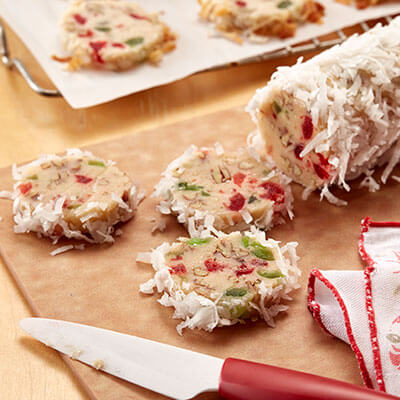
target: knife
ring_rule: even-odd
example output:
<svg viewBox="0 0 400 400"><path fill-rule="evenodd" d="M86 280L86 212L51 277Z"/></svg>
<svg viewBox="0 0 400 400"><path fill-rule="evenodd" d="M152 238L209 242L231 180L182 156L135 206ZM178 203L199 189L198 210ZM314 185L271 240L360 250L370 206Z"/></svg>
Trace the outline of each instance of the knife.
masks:
<svg viewBox="0 0 400 400"><path fill-rule="evenodd" d="M137 337L99 328L64 321L40 318L28 318L20 321L20 327L31 336L49 346L77 360L115 376L169 397L181 400L191 399L198 394L209 391L218 391L222 398L230 400L392 400L399 398L390 395L347 383L309 374L233 358L222 359Z"/></svg>

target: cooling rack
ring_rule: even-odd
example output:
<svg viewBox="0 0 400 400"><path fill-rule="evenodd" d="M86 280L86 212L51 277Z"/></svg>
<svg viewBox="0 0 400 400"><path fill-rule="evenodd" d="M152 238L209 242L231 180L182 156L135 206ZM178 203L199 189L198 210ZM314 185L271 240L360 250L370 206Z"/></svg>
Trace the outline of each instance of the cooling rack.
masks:
<svg viewBox="0 0 400 400"><path fill-rule="evenodd" d="M322 37L316 37L308 41L291 46L286 46L285 48L275 51L266 53L258 56L245 59L238 62L231 63L209 69L206 71L222 69L234 65L244 65L252 63L275 59L293 55L304 54L317 50L322 50L341 43L348 38L345 29L340 29L333 32L334 38L331 38L331 34L329 39ZM2 63L6 68L18 71L33 91L42 96L53 97L58 97L62 96L58 90L46 89L37 84L22 61L17 58L12 57L8 48L6 34L3 26L0 20L0 54ZM360 27L362 31L367 32L370 28L371 21L366 21L356 25L356 27ZM378 20L384 24L390 23L393 18L391 15Z"/></svg>

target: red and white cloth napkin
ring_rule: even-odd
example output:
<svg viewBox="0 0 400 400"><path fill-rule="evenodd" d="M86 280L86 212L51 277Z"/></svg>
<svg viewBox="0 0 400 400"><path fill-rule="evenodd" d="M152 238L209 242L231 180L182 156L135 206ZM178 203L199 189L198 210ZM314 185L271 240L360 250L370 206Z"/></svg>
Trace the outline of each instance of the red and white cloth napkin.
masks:
<svg viewBox="0 0 400 400"><path fill-rule="evenodd" d="M374 222L367 218L362 223L362 230L359 248L361 256L367 265L364 271L323 271L316 269L312 270L309 280L308 306L313 316L327 333L337 337L349 344L357 357L364 382L367 386L396 395L400 395L400 223L392 222Z"/></svg>

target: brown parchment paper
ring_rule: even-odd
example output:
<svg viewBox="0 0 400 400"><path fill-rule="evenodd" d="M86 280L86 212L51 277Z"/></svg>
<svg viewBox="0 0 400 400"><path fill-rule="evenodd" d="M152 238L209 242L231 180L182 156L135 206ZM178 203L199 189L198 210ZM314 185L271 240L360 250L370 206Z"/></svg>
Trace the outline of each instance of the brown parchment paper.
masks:
<svg viewBox="0 0 400 400"><path fill-rule="evenodd" d="M304 371L359 384L361 380L356 360L350 348L344 343L323 333L306 309L306 283L310 269L316 266L326 269L363 269L357 250L361 219L368 215L375 220L400 220L399 185L391 179L378 193L370 193L354 184L351 193L340 193L341 197L349 201L349 206L341 208L320 201L317 193L312 194L307 202L301 200L301 188L294 184L295 202L295 219L270 231L269 235L277 240L299 242L298 252L303 273L301 280L302 288L296 291L288 313L277 318L276 329L269 328L261 321L244 325L217 329L212 333L186 330L182 337L177 334L175 327L178 321L171 319L173 311L158 304L155 296L138 294L139 284L153 276L151 266L135 263L136 254L185 234L185 230L171 216L167 221L167 231L151 235L151 218L157 215L155 211L156 200L146 197L134 219L122 226L124 234L111 246L90 246L84 251L75 250L53 257L48 254L55 248L47 239L39 239L33 234L13 234L11 201L0 201L0 251L17 283L37 316L60 319L87 324L139 336L223 358L236 357ZM135 180L139 180L149 195L169 162L178 156L192 143L200 146L211 145L218 140L229 150L245 144L247 134L255 128L248 115L241 109L233 109L88 147L95 154L114 161ZM145 399L161 399L160 395L123 381L64 357L91 397L98 400ZM0 169L1 188L10 190L12 186L11 168ZM201 399L218 399L218 394L204 394Z"/></svg>

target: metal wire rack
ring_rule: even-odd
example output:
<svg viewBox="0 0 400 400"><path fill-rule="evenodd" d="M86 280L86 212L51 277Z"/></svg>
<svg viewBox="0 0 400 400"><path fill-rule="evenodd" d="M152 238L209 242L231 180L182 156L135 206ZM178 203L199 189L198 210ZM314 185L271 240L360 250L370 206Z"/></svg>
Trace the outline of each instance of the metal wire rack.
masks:
<svg viewBox="0 0 400 400"><path fill-rule="evenodd" d="M289 45L282 49L246 59L207 70L212 70L221 69L233 65L242 65L295 55L300 54L304 54L312 51L325 49L341 43L349 37L342 28L333 33L338 37L331 39L325 39L316 37L305 43L301 43L291 46ZM16 69L21 75L33 91L40 95L48 97L58 97L62 96L58 90L46 89L37 84L30 74L22 61L17 58L12 58L8 49L7 40L4 28L0 20L0 54L2 63L9 69ZM366 33L370 28L367 21L358 24ZM384 22L389 23L392 21L392 16L387 16L383 18Z"/></svg>

